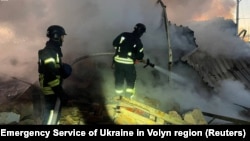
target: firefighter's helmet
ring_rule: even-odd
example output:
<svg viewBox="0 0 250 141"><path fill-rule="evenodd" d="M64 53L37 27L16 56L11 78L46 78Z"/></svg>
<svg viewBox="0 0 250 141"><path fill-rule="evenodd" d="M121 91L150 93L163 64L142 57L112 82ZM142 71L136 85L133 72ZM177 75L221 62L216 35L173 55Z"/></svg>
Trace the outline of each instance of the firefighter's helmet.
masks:
<svg viewBox="0 0 250 141"><path fill-rule="evenodd" d="M47 37L53 39L58 39L63 35L67 35L63 27L58 25L52 25L48 27L47 32Z"/></svg>
<svg viewBox="0 0 250 141"><path fill-rule="evenodd" d="M141 23L137 23L134 28L134 32L141 35L145 32L146 32L146 26L145 25Z"/></svg>

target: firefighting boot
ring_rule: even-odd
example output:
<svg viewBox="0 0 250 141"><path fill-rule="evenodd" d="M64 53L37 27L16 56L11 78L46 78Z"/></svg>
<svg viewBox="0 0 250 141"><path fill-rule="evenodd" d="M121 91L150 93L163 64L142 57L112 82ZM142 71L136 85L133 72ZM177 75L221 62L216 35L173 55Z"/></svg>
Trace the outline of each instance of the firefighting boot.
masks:
<svg viewBox="0 0 250 141"><path fill-rule="evenodd" d="M130 99L132 99L133 98L135 93L135 89L127 88L126 91L127 96L126 97Z"/></svg>
<svg viewBox="0 0 250 141"><path fill-rule="evenodd" d="M115 91L116 95L116 96L123 97L125 95L123 91L124 90L117 90Z"/></svg>
<svg viewBox="0 0 250 141"><path fill-rule="evenodd" d="M134 100L135 99L135 95L133 93L130 97L131 100Z"/></svg>
<svg viewBox="0 0 250 141"><path fill-rule="evenodd" d="M130 98L131 97L131 93L126 92L124 95L126 98Z"/></svg>

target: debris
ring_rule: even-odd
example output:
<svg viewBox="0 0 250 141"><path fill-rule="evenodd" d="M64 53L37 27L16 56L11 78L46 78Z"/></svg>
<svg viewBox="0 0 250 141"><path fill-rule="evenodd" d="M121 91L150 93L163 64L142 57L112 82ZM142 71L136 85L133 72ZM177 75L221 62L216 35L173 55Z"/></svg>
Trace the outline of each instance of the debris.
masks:
<svg viewBox="0 0 250 141"><path fill-rule="evenodd" d="M11 124L18 123L20 120L20 115L13 112L1 112L0 115L0 124Z"/></svg>

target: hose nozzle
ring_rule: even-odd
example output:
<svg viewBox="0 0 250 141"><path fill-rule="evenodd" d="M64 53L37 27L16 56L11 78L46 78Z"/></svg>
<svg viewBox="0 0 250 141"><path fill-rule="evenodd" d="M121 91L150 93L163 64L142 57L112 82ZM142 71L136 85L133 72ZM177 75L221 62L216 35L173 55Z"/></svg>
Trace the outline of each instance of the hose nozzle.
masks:
<svg viewBox="0 0 250 141"><path fill-rule="evenodd" d="M146 68L147 66L151 66L153 69L155 65L153 63L152 64L148 58L146 61L146 62L144 60L144 63L146 63L147 64L143 67Z"/></svg>

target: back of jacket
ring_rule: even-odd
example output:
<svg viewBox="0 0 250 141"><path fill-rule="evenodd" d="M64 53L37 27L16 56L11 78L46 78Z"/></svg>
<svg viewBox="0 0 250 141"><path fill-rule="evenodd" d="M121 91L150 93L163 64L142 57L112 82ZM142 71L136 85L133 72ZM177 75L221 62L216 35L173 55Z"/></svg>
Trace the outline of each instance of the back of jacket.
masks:
<svg viewBox="0 0 250 141"><path fill-rule="evenodd" d="M60 47L57 46L52 43L54 42L49 42L49 40L46 44L46 47L43 49L39 50L38 54L39 58L38 67L39 75L40 73L39 78L42 79L43 86L47 86L52 87L59 85L62 83L61 72L62 61L61 60L61 52Z"/></svg>
<svg viewBox="0 0 250 141"><path fill-rule="evenodd" d="M123 32L114 39L113 44L115 51L116 51L115 54L114 60L117 62L126 64L130 64L132 60L133 64L135 60L142 60L144 56L143 49L143 45L141 42L140 38L136 37L133 33L125 32ZM120 61L123 60L125 61ZM127 60L124 60L125 59Z"/></svg>

